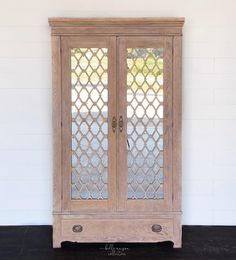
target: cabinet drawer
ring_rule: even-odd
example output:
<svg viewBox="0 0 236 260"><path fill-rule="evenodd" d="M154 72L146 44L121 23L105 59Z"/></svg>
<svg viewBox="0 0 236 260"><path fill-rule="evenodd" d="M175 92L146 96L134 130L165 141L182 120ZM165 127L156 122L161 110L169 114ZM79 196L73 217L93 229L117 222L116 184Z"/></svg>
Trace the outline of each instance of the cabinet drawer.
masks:
<svg viewBox="0 0 236 260"><path fill-rule="evenodd" d="M62 220L62 235L65 241L66 239L81 242L155 242L164 241L173 238L173 219L111 219L81 219L66 219Z"/></svg>

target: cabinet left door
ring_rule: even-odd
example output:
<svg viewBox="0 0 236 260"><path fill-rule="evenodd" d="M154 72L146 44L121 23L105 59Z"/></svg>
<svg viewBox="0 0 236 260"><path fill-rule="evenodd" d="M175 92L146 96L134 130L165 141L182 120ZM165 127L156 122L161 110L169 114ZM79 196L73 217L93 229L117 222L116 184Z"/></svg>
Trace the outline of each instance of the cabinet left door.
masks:
<svg viewBox="0 0 236 260"><path fill-rule="evenodd" d="M62 210L70 212L77 211L81 212L94 211L114 211L116 207L116 126L115 128L116 110L116 37L68 37L66 36L61 38L62 63L62 195L63 199L62 206Z"/></svg>

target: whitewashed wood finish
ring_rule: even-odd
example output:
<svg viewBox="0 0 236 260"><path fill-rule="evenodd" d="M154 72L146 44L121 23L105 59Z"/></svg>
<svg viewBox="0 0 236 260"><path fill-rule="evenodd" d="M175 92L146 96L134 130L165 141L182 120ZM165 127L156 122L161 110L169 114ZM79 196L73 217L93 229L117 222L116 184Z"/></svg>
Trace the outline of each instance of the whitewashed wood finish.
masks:
<svg viewBox="0 0 236 260"><path fill-rule="evenodd" d="M60 51L61 47L60 38L59 36L53 36L52 39L53 52L52 53L52 65L53 71L52 75L53 81L53 112L52 116L53 120L53 138L54 144L53 142L54 149L53 160L53 179L54 183L53 188L53 198L54 196L53 205L53 211L56 212L61 210L61 202L62 204L61 192L58 192L58 190L61 190L62 184L62 177L61 172L62 174L61 151L62 147L61 138L61 119L62 121L61 114L61 58Z"/></svg>
<svg viewBox="0 0 236 260"><path fill-rule="evenodd" d="M96 210L100 211L105 210L115 209L115 205L116 195L114 191L116 183L116 162L115 158L116 144L116 136L111 129L111 121L116 112L116 97L114 94L116 91L116 86L115 82L116 78L116 60L115 37L66 37L62 36L62 68L63 66L62 85L62 139L63 153L62 162L63 168L62 172L63 178L63 211L91 210ZM100 48L108 48L108 62L109 66L108 71L108 93L109 97L108 106L108 119L107 117L108 125L108 167L108 200L72 200L71 197L71 127L71 82L70 51L71 48L79 47L95 47Z"/></svg>
<svg viewBox="0 0 236 260"><path fill-rule="evenodd" d="M181 247L181 239L182 231L180 219L182 214L174 212L144 213L139 212L127 213L125 212L121 213L93 213L61 214L57 214L54 220L54 247L60 247L60 242L66 241L83 242L149 242L172 241L174 242L174 247L177 248ZM152 225L159 224L163 228L161 232L156 233L152 231ZM74 233L73 228L74 225L81 225L83 228L82 232Z"/></svg>
<svg viewBox="0 0 236 260"><path fill-rule="evenodd" d="M164 210L165 211L172 211L172 37L118 37L119 69L118 67L119 81L118 85L119 91L118 98L119 116L122 116L124 121L124 126L123 131L118 133L119 142L118 153L119 166L118 179L119 204L118 207L120 211L154 211L156 212ZM126 61L127 57L126 53L128 48L137 48L164 48L164 87L163 85L164 93L164 100L163 104L164 110L164 135L163 135L165 147L164 152L164 195L164 199L158 200L127 200L127 190L128 168L127 163L122 163L127 161L127 110L127 102L126 98L127 92L127 70Z"/></svg>
<svg viewBox="0 0 236 260"><path fill-rule="evenodd" d="M147 219L146 217L142 219L121 219L117 218L107 219L98 219L94 218L89 220L85 218L86 219L76 219L62 220L62 237L69 240L81 242L122 242L158 242L167 240L171 240L173 237L173 221L165 219ZM74 233L72 229L75 223L80 225L83 227L83 231L79 233ZM152 226L157 223L162 226L161 232L152 232Z"/></svg>
<svg viewBox="0 0 236 260"><path fill-rule="evenodd" d="M86 35L97 35L101 34L108 35L138 35L136 36L145 35L182 35L182 27L184 22L184 18L124 18L92 18L94 19L86 18L49 18L49 23L52 28L52 35L73 35L77 34Z"/></svg>
<svg viewBox="0 0 236 260"><path fill-rule="evenodd" d="M182 43L180 37L174 37L173 40L173 172L174 170L173 179L173 210L176 211L181 211L181 202L182 180L181 168L182 166L182 93L181 89L182 69L181 59L182 55Z"/></svg>
<svg viewBox="0 0 236 260"><path fill-rule="evenodd" d="M62 147L54 145L55 153L60 148L62 152L63 163L61 164L63 175L62 187L58 190L58 180L54 182L56 186L54 194L54 199L56 207L54 213L53 238L53 247L60 247L60 242L67 240L82 242L155 242L169 240L174 242L174 247L181 247L181 213L180 209L181 183L181 165L180 161L181 141L180 137L181 129L180 121L181 117L180 91L181 77L181 43L182 27L184 22L184 18L140 19L69 19L53 18L48 20L52 28L52 35L63 36L61 59L62 69L62 95L63 99L62 112ZM173 57L171 51L165 58L167 63L166 72L167 76L165 79L168 93L172 93L172 87L177 88L172 94L166 96L164 114L169 119L166 127L170 133L165 141L172 143L171 136L176 137L176 141L173 141L174 149L170 148L165 156L171 158L166 166L170 174L166 177L167 185L165 192L168 196L168 204L164 203L162 207L153 201L149 202L141 201L127 207L124 197L125 192L126 176L122 174L125 169L126 158L122 157L115 168L121 169L119 175L114 176L111 192L113 197L111 207L107 206L99 208L97 202L93 201L90 209L88 203L83 201L84 206L80 204L72 206L68 190L70 188L68 174L70 168L68 164L70 160L68 146L70 139L70 130L68 126L70 122L68 115L70 100L68 95L63 88L63 86L70 86L68 74L69 66L68 62L69 56L67 47L77 38L82 36L81 41L87 37L102 35L112 36L113 47L115 44L118 57L113 53L112 63L118 74L111 77L116 85L113 90L126 81L126 71L117 67L125 66L124 60L125 56L124 50L119 53L120 40L114 38L129 34L139 36L145 44L154 43L156 38L142 37L142 35L162 36L167 50L173 49ZM123 94L117 90L119 105L116 113L117 119L121 111L126 114L126 104L120 101ZM164 230L157 234L150 229L153 224L160 224ZM74 225L83 225L83 232L75 234L72 230ZM60 53L58 42L52 41L53 53ZM172 175L172 156L177 168L176 176ZM58 55L53 55L54 64L58 63ZM58 81L53 80L54 89L58 88ZM125 140L122 135L118 134L117 141ZM172 105L178 109L172 114ZM116 109L116 99L112 103ZM115 182L119 183L117 192ZM174 128L172 134L172 116ZM66 35L71 35L75 38L70 38ZM120 153L124 151L119 148ZM79 41L74 41L79 45ZM53 99L55 104L57 99ZM114 156L114 166L116 160ZM111 209L108 211L104 208Z"/></svg>

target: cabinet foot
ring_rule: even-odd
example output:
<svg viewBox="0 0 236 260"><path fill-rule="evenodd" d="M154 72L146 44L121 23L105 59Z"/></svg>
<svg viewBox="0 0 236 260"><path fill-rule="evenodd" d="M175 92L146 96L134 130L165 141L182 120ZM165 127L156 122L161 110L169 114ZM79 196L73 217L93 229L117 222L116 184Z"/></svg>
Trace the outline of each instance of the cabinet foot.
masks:
<svg viewBox="0 0 236 260"><path fill-rule="evenodd" d="M179 239L179 241L173 241L174 245L173 244L173 248L182 248L182 243Z"/></svg>
<svg viewBox="0 0 236 260"><path fill-rule="evenodd" d="M53 248L61 248L61 241L59 240L53 240Z"/></svg>

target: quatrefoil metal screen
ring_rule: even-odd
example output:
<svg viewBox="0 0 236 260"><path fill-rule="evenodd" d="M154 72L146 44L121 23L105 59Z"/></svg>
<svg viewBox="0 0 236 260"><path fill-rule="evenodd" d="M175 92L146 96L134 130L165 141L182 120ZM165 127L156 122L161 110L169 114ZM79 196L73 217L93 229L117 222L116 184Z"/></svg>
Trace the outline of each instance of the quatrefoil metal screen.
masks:
<svg viewBox="0 0 236 260"><path fill-rule="evenodd" d="M128 199L163 199L164 195L163 190L163 181L164 177L163 170L163 48L127 48L127 64L128 68L127 75L127 132L128 154Z"/></svg>
<svg viewBox="0 0 236 260"><path fill-rule="evenodd" d="M108 68L108 48L71 48L71 99L72 105L71 109L72 125L72 141L71 145L72 151L72 156L71 161L72 165L71 188L71 199L100 200L106 200L108 197L108 112L108 76L107 72Z"/></svg>

